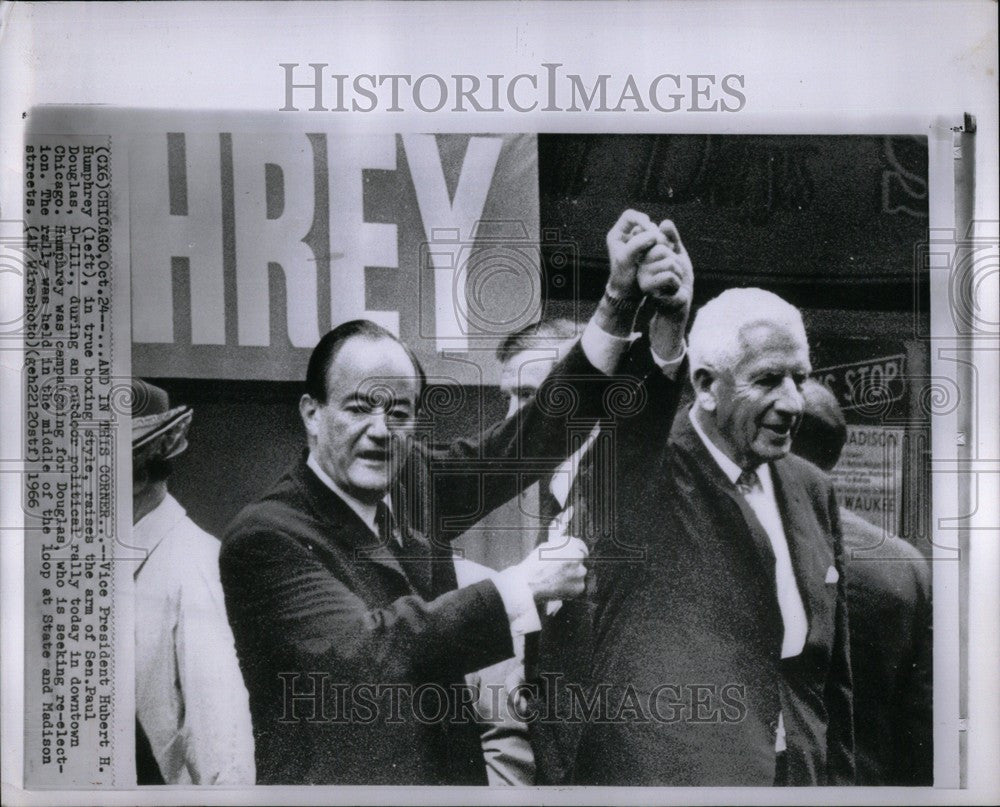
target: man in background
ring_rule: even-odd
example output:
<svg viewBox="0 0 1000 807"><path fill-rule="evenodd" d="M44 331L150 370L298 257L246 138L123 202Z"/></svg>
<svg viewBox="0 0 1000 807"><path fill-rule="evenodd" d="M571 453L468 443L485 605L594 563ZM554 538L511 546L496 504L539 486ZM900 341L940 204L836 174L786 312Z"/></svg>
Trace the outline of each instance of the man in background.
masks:
<svg viewBox="0 0 1000 807"><path fill-rule="evenodd" d="M583 328L567 317L534 323L506 336L497 349L496 355L501 365L499 391L507 403L506 417L512 417L531 401L557 361L564 357ZM453 543L457 551L468 560L499 570L519 562L536 546L540 524L539 483L534 482L519 494L488 514Z"/></svg>
<svg viewBox="0 0 1000 807"><path fill-rule="evenodd" d="M166 487L174 459L187 448L186 436L194 413L186 406L171 407L165 391L138 378L132 382L133 545L146 553L135 570L135 646L137 765L137 784L247 785L255 782L253 742L247 693L239 668L225 608L218 566L220 542L197 526Z"/></svg>
<svg viewBox="0 0 1000 807"><path fill-rule="evenodd" d="M844 541L854 698L857 785L929 786L933 784L933 656L930 570L921 553L908 542L875 526L848 509L840 507L840 520ZM836 466L848 435L845 418L834 394L813 378L804 383L805 412L793 442L793 451L828 472Z"/></svg>

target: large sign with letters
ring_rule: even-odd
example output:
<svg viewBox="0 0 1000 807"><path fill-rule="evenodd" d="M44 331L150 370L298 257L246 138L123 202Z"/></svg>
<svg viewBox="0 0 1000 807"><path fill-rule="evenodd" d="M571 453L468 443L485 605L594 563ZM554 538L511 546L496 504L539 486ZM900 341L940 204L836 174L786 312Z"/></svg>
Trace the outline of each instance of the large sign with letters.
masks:
<svg viewBox="0 0 1000 807"><path fill-rule="evenodd" d="M330 131L273 134L165 126L157 131L133 132L129 150L128 222L131 253L133 368L138 375L246 379L301 379L311 349L327 329L362 316L385 326L413 346L433 378L476 384L500 337L539 318L541 302L536 144L534 135L347 134Z"/></svg>

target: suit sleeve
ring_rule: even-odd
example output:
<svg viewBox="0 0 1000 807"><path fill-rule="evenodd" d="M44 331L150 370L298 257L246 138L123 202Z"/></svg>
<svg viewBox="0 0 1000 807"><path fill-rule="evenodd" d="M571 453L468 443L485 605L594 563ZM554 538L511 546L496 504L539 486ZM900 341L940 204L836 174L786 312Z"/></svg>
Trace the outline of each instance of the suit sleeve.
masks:
<svg viewBox="0 0 1000 807"><path fill-rule="evenodd" d="M833 488L830 485L827 504L834 543L836 568L839 574L835 623L835 633L828 676L825 688L825 699L828 717L827 734L827 785L854 785L855 778L852 679L850 661L846 579L842 536L839 518L839 508Z"/></svg>
<svg viewBox="0 0 1000 807"><path fill-rule="evenodd" d="M622 374L638 383L635 389L636 398L632 400L622 395L618 402L616 417L623 440L626 460L640 462L644 467L648 467L650 460L660 455L666 445L680 405L681 395L686 382L688 363L686 357L674 371L672 377L667 377L654 361L648 337L644 336L634 343L626 357ZM623 394L629 390L623 388L618 391Z"/></svg>
<svg viewBox="0 0 1000 807"><path fill-rule="evenodd" d="M514 416L486 429L479 439L460 440L427 455L430 518L424 525L424 532L440 541L449 541L554 468L580 445L596 423L613 424L622 440L620 457L633 457L665 442L676 409L682 382L666 379L652 361L648 341L642 338L632 345L617 376L606 376L590 364L579 344L558 364L540 388L534 400ZM683 366L676 377L683 378Z"/></svg>
<svg viewBox="0 0 1000 807"><path fill-rule="evenodd" d="M487 580L427 601L415 595L401 597L380 608L372 609L331 572L306 542L266 523L256 527L236 527L227 537L219 560L227 607L238 647L245 661L265 652L273 662L290 670L328 671L333 669L351 676L383 682L401 682L463 675L513 655L513 648L504 605L494 584Z"/></svg>
<svg viewBox="0 0 1000 807"><path fill-rule="evenodd" d="M421 461L427 472L424 532L439 545L451 541L473 524L527 487L571 454L575 447L574 435L582 441L601 417L607 417L610 400L620 386L635 386L635 381L604 375L588 361L578 342L543 383L533 401L512 417L484 429L479 437L456 441L441 449L422 449Z"/></svg>

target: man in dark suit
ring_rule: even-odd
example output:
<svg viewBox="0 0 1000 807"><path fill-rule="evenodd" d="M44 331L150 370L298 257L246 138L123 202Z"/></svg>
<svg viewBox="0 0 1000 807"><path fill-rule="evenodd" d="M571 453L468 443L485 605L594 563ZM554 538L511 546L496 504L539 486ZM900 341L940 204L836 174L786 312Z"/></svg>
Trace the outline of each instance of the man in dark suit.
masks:
<svg viewBox="0 0 1000 807"><path fill-rule="evenodd" d="M664 451L641 469L646 481L632 478L640 505L620 510L615 534L592 548L591 563L596 572L594 660L574 778L577 783L675 785L851 784L854 777L848 629L838 509L829 479L807 462L789 454L792 436L803 412L801 386L810 372L808 342L799 312L774 294L757 289L732 289L707 304L698 312L689 337L688 358L696 402L678 417ZM602 558L624 555L623 549L641 553L641 560L601 563Z"/></svg>
<svg viewBox="0 0 1000 807"><path fill-rule="evenodd" d="M538 630L537 604L575 596L583 591L585 546L573 537L542 546L521 564L457 591L450 548L440 542L457 517L499 505L510 493L493 489L475 469L519 475L525 485L566 456L568 424L591 422L605 412L610 370L615 367L631 322L636 275L634 263L611 273L605 298L581 339L543 385L535 401L516 416L486 431L480 440L455 443L443 452L398 448L416 425L424 376L414 355L392 335L369 322L349 322L326 335L312 354L300 408L310 448L263 499L242 511L226 534L220 560L227 607L251 701L259 783L486 784L485 767L462 676L512 655L512 634ZM395 481L427 479L430 540L410 528L411 485L404 485L399 497L387 495ZM631 249L648 251L664 237L655 228L630 238Z"/></svg>
<svg viewBox="0 0 1000 807"><path fill-rule="evenodd" d="M680 385L677 381L685 355L683 342L693 291L693 267L674 224L669 219L656 226L642 214L627 210L606 235L611 272L620 271L620 264L632 264L647 307L639 318L648 318L647 335L631 340L620 375L641 381L641 400L624 402L615 422L598 425L579 438L579 448L550 474L544 475L539 483L540 519L537 542L549 541L564 531L581 539L589 547L611 535L617 511L642 506L619 481L641 472L647 460L649 442L665 438L679 398ZM531 697L528 707L530 737L535 759L537 785L569 785L583 722L567 718L575 709L579 687L588 680L593 646L594 585L588 582L586 596L546 606L541 631L525 638L525 677ZM629 247L636 234L652 228L663 233L663 240L647 252L637 252ZM588 580L593 582L600 569L590 569ZM644 401L656 401L656 406L644 405Z"/></svg>
<svg viewBox="0 0 1000 807"><path fill-rule="evenodd" d="M933 784L933 675L932 606L929 565L919 551L905 540L880 529L842 506L840 514L845 554L855 721L855 751L858 785L928 786ZM794 438L793 451L828 472L836 466L847 438L847 425L834 393L812 378L804 384L805 410L802 423Z"/></svg>

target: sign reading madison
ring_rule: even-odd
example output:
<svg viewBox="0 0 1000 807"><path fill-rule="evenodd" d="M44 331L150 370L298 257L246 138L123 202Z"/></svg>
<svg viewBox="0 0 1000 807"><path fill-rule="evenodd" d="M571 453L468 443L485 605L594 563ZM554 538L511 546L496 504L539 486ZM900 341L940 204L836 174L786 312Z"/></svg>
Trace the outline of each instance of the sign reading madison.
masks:
<svg viewBox="0 0 1000 807"><path fill-rule="evenodd" d="M455 376L455 362L442 363L441 351L488 354L502 335L536 320L540 309L537 154L534 135L473 135L205 132L201 130L133 134L129 148L129 238L131 262L133 370L151 376L282 379L300 379L309 351L329 328L357 316L372 319L408 340L433 372ZM468 367L458 381L478 383L478 374Z"/></svg>

